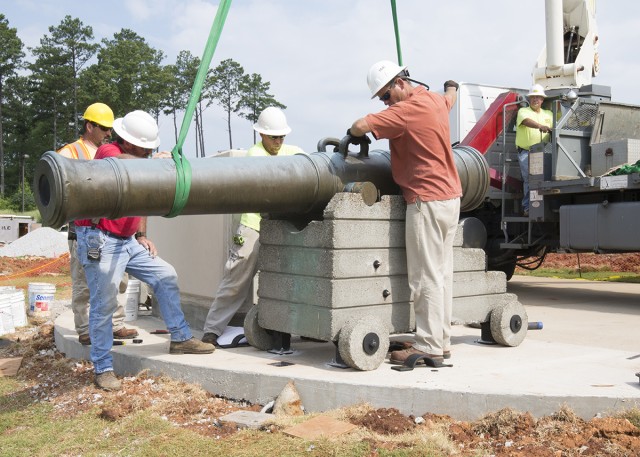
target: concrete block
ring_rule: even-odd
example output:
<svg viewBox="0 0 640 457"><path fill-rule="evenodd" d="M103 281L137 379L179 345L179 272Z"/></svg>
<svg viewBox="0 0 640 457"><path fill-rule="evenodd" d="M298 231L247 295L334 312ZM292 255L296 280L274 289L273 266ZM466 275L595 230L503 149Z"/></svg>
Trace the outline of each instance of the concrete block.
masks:
<svg viewBox="0 0 640 457"><path fill-rule="evenodd" d="M260 277L259 292L260 298L268 298L285 301L310 304L332 308L345 308L363 307L379 304L390 304L398 302L410 301L411 295L408 281L406 276L394 276L342 279L332 279L267 272L262 272ZM453 296L457 297L490 294L506 292L506 279L502 272L462 272L454 273Z"/></svg>
<svg viewBox="0 0 640 457"><path fill-rule="evenodd" d="M258 323L262 328L314 338L326 340L336 340L340 330L350 319L361 319L367 316L375 316L387 324L390 333L403 333L411 331L415 328L415 319L412 306L408 302L389 305L371 305L364 308L330 308L307 304L260 298L259 302Z"/></svg>
<svg viewBox="0 0 640 457"><path fill-rule="evenodd" d="M374 249L331 249L307 248L296 246L285 246L261 245L259 257L260 271L265 271L328 278L349 278L392 275L407 275L406 258L406 252L404 248ZM483 249L459 248L454 248L454 271L484 271L486 267L486 257Z"/></svg>
<svg viewBox="0 0 640 457"><path fill-rule="evenodd" d="M406 252L404 248L372 249L330 249L308 248L296 246L285 246L261 245L259 257L260 271L275 272L325 278L347 278L394 275L406 275Z"/></svg>
<svg viewBox="0 0 640 457"><path fill-rule="evenodd" d="M517 296L510 293L498 293L489 295L461 297L454 300L452 320L453 324L475 323L488 322L493 309L518 300Z"/></svg>
<svg viewBox="0 0 640 457"><path fill-rule="evenodd" d="M406 205L402 195L382 196L381 201L369 206L364 204L360 195L349 193L337 193L331 200L326 207L323 214L325 220L330 219L345 219L392 220L405 221Z"/></svg>
<svg viewBox="0 0 640 457"><path fill-rule="evenodd" d="M300 232L291 222L280 220L262 220L261 225L260 241L261 245L279 245L298 246L312 248L339 249L404 247L405 243L404 221L393 220L389 221L369 220L334 220L312 221Z"/></svg>
<svg viewBox="0 0 640 457"><path fill-rule="evenodd" d="M239 428L245 428L258 429L262 427L267 423L275 419L272 414L252 411L243 411L239 410L223 416L218 419L222 422L233 423Z"/></svg>

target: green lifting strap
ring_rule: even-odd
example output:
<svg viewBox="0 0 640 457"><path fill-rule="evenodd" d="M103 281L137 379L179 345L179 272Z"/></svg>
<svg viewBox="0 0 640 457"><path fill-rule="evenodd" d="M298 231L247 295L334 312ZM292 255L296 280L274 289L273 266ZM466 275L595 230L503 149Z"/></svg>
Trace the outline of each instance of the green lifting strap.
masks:
<svg viewBox="0 0 640 457"><path fill-rule="evenodd" d="M189 162L182 154L182 148L187 135L196 106L199 100L203 84L205 79L225 22L231 2L231 0L220 0L215 18L210 33L204 53L193 85L189 100L182 123L177 143L172 152L172 156L176 166L176 191L173 206L170 212L163 217L174 217L180 214L188 200L191 184L191 166Z"/></svg>
<svg viewBox="0 0 640 457"><path fill-rule="evenodd" d="M397 52L398 61L398 65L403 66L402 59L402 55L400 41L399 30L396 9L396 4L395 0L391 0L392 15L393 17L395 36Z"/></svg>

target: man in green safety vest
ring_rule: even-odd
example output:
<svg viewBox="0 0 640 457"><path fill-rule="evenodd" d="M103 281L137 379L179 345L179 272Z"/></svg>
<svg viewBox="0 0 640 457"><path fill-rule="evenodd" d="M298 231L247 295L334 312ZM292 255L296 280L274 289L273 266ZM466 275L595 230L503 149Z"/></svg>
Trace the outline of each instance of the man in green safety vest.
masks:
<svg viewBox="0 0 640 457"><path fill-rule="evenodd" d="M257 271L257 262L260 244L259 237L261 215L256 213L246 213L241 216L240 223L236 232L218 289L205 321L203 342L217 345L218 340L233 317L240 308L251 291L251 282ZM283 112L275 107L268 107L260 114L257 123L252 127L261 135L261 141L257 143L248 150L247 157L262 157L290 155L305 153L299 147L284 144L285 136L291 132Z"/></svg>

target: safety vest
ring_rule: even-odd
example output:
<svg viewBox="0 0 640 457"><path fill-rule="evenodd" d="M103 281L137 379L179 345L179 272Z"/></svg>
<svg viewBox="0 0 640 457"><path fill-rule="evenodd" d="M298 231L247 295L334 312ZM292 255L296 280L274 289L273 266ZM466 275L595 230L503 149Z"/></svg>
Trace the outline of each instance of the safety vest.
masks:
<svg viewBox="0 0 640 457"><path fill-rule="evenodd" d="M68 144L61 148L57 153L61 153L64 149L68 150L74 159L80 159L91 160L92 158L89 150L85 144L82 138L79 138L76 142Z"/></svg>

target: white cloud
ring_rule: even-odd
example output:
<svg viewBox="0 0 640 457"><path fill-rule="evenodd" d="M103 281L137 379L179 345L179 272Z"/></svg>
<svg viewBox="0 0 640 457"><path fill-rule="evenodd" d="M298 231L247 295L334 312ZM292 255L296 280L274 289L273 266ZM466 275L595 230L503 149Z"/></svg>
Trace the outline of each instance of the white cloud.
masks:
<svg viewBox="0 0 640 457"><path fill-rule="evenodd" d="M212 64L231 57L249 73L258 73L271 84L271 91L277 99L288 106L286 113L293 130L288 140L310 151L323 136L341 136L357 117L383 108L379 102L370 100L366 80L366 71L376 60L397 58L390 1L384 0L233 0ZM399 0L397 6L403 61L409 66L412 76L439 90L446 79L510 87L528 87L532 67L545 41L544 2L537 0L461 0L451 1ZM217 10L218 0L117 0L100 14L77 8L77 2L70 0L23 0L2 6L10 22L25 42L35 45L50 25L58 25L66 13L78 17L87 25L92 25L97 39L110 38L123 27L134 30L167 56L167 63L172 63L180 50L187 50L201 58ZM640 40L640 3L623 0L608 0L598 3L597 19L600 33L601 74L593 83L611 86L616 101L640 104L640 95L635 82L640 66L636 45ZM205 114L205 141L209 152L228 147L224 115L218 107L210 107ZM249 147L252 140L251 125L245 120L233 119L234 146ZM168 147L174 137L171 119L162 119L163 146ZM189 150L191 132L185 150Z"/></svg>

